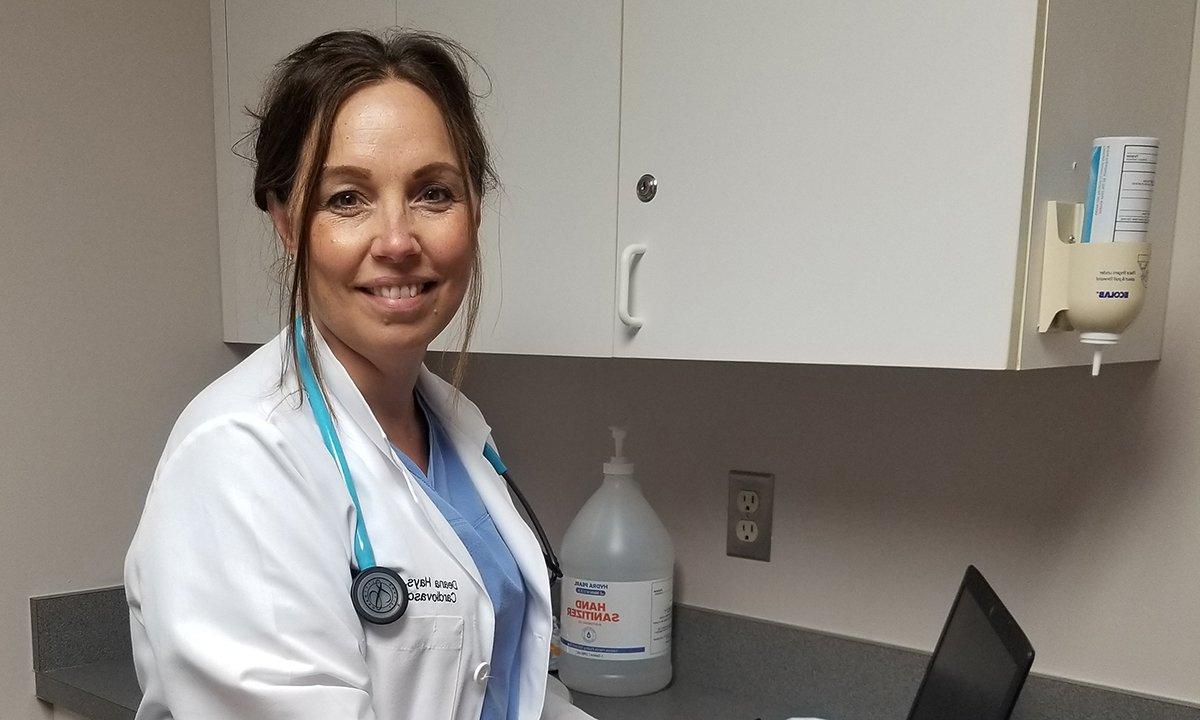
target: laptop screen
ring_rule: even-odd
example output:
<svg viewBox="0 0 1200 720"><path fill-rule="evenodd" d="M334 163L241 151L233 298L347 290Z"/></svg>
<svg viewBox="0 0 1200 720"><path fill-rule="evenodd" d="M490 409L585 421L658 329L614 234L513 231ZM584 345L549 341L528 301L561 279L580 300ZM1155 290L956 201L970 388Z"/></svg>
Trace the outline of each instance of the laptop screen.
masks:
<svg viewBox="0 0 1200 720"><path fill-rule="evenodd" d="M909 720L1004 720L1008 718L1032 662L1033 652L1024 635L979 573L972 566L967 572L909 716Z"/></svg>

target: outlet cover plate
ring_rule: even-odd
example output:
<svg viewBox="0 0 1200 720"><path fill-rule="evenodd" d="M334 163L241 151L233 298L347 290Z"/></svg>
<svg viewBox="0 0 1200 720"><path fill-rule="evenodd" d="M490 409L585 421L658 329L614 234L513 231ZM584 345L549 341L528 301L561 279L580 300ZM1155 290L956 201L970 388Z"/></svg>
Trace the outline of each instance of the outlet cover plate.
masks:
<svg viewBox="0 0 1200 720"><path fill-rule="evenodd" d="M773 503L774 475L767 473L733 470L729 474L727 508L727 555L769 562L771 551L771 541L773 522ZM737 532L738 523L744 520L751 520L756 524L758 532L755 542L746 542L739 539ZM744 491L754 492L758 498L758 508L752 512L742 512L739 495Z"/></svg>

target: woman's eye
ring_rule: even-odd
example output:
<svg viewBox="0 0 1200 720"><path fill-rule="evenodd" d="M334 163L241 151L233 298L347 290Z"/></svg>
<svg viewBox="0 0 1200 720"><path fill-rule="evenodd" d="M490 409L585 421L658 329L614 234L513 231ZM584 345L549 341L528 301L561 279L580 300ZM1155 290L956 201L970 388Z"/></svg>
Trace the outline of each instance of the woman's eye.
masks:
<svg viewBox="0 0 1200 720"><path fill-rule="evenodd" d="M328 200L328 205L332 210L339 211L355 210L360 204L358 195L353 192L347 191L335 194Z"/></svg>
<svg viewBox="0 0 1200 720"><path fill-rule="evenodd" d="M422 192L421 199L424 202L434 204L446 204L454 198L447 189L440 186L429 186Z"/></svg>

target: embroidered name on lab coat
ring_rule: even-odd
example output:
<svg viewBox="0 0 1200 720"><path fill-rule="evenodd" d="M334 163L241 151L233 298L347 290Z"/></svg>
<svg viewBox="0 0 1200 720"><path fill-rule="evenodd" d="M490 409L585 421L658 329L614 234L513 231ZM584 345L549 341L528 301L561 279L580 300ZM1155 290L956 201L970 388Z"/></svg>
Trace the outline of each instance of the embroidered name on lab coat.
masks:
<svg viewBox="0 0 1200 720"><path fill-rule="evenodd" d="M456 579L436 579L429 576L414 578L410 577L406 580L411 602L458 603L459 599L457 594L459 587Z"/></svg>

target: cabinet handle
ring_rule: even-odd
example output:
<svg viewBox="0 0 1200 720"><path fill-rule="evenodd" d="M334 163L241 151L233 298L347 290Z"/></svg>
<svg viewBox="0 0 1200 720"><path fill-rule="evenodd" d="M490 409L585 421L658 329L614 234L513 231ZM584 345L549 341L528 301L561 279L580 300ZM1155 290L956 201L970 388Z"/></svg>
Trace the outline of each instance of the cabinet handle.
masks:
<svg viewBox="0 0 1200 720"><path fill-rule="evenodd" d="M635 258L644 254L648 248L643 244L632 244L625 248L622 255L619 279L620 284L618 302L618 313L621 320L626 326L636 329L642 327L644 319L631 316L629 310L630 304L632 264Z"/></svg>

